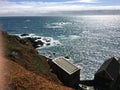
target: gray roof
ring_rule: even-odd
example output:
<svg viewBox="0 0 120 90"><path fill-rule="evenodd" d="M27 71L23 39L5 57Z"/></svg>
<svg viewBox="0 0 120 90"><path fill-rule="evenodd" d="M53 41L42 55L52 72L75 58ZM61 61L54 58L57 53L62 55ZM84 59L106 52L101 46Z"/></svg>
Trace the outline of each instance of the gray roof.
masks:
<svg viewBox="0 0 120 90"><path fill-rule="evenodd" d="M96 75L101 76L100 74L103 74L100 72L105 72L107 76L108 77L103 76L103 77L108 78L112 80L115 80L113 79L117 78L119 71L119 66L120 64L118 63L118 59L117 61L114 57L112 58L111 58L104 62L102 66L100 68L96 73Z"/></svg>
<svg viewBox="0 0 120 90"><path fill-rule="evenodd" d="M72 64L68 61L67 62L66 58L62 57L58 57L60 58L56 58L53 60L51 61L54 63L66 72L71 75L72 74L77 71L80 70L80 69L76 67L76 66Z"/></svg>

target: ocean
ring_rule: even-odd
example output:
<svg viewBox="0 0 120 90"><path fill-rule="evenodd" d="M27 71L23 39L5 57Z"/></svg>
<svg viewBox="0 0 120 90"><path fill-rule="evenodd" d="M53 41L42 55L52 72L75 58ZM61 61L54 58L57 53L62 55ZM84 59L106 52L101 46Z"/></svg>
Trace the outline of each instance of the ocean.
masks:
<svg viewBox="0 0 120 90"><path fill-rule="evenodd" d="M80 79L83 80L93 79L95 73L105 60L114 56L114 57L119 58L120 56L120 15L94 15L88 16L90 15L86 16L49 16L29 17L0 17L0 29L2 29L13 35L28 34L32 37L38 36L43 38L43 40L47 39L50 40L50 45L44 45L41 47L37 48L40 54L50 58L55 58L61 56L66 56L70 58L70 60L69 61L81 69Z"/></svg>

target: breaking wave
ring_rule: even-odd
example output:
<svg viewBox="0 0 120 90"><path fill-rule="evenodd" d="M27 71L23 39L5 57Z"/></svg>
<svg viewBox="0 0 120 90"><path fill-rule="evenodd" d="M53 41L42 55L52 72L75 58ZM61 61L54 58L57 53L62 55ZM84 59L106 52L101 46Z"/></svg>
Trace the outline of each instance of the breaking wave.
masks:
<svg viewBox="0 0 120 90"><path fill-rule="evenodd" d="M45 28L62 28L66 25L71 25L73 23L67 22L57 22L55 23L49 23L51 24L47 23L45 26Z"/></svg>

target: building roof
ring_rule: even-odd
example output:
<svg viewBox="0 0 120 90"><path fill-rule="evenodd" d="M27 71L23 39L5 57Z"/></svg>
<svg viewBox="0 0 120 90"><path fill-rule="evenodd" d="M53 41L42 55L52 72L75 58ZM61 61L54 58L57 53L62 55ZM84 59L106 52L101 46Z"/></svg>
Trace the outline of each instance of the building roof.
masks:
<svg viewBox="0 0 120 90"><path fill-rule="evenodd" d="M68 61L65 59L67 58L61 57L58 58L56 58L53 60L51 61L54 63L66 72L71 75L72 74L77 71L81 69L78 68L74 65Z"/></svg>
<svg viewBox="0 0 120 90"><path fill-rule="evenodd" d="M104 62L103 64L100 68L96 73L95 75L101 76L103 77L110 80L113 80L117 78L119 73L119 66L120 64L119 64L118 60L115 59L114 57L113 58L111 58ZM103 73L104 73L104 74ZM102 74L103 74L103 75Z"/></svg>

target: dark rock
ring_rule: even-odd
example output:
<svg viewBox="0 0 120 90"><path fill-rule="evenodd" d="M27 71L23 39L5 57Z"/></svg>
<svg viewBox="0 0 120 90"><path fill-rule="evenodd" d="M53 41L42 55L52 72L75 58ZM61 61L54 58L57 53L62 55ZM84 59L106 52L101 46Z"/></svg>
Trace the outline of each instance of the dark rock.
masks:
<svg viewBox="0 0 120 90"><path fill-rule="evenodd" d="M54 57L56 54L54 51L53 53Z"/></svg>
<svg viewBox="0 0 120 90"><path fill-rule="evenodd" d="M66 59L69 59L69 56L65 56Z"/></svg>
<svg viewBox="0 0 120 90"><path fill-rule="evenodd" d="M21 36L28 36L30 34L21 34Z"/></svg>
<svg viewBox="0 0 120 90"><path fill-rule="evenodd" d="M42 38L40 37L34 37L35 40L40 39Z"/></svg>
<svg viewBox="0 0 120 90"><path fill-rule="evenodd" d="M29 37L26 38L32 42L34 42L36 39Z"/></svg>
<svg viewBox="0 0 120 90"><path fill-rule="evenodd" d="M34 41L39 38L33 38L27 37L29 38L25 38L28 39L30 43L31 43L34 48L38 48L39 46L43 46L44 43L40 40L38 41Z"/></svg>
<svg viewBox="0 0 120 90"><path fill-rule="evenodd" d="M44 42L40 41L42 40L38 40L36 39L41 39L41 37L34 37L36 38L31 37L27 37L22 39L21 39L18 41L22 44L34 47L35 48L39 48L37 47L43 46ZM25 36L29 34L23 34L20 36Z"/></svg>
<svg viewBox="0 0 120 90"><path fill-rule="evenodd" d="M50 45L50 43L45 44L48 45Z"/></svg>
<svg viewBox="0 0 120 90"><path fill-rule="evenodd" d="M37 41L37 44L41 45L45 44L41 41Z"/></svg>
<svg viewBox="0 0 120 90"><path fill-rule="evenodd" d="M40 46L43 46L44 43L42 41L38 41L36 42L32 42L34 47L36 48Z"/></svg>

